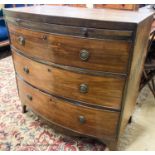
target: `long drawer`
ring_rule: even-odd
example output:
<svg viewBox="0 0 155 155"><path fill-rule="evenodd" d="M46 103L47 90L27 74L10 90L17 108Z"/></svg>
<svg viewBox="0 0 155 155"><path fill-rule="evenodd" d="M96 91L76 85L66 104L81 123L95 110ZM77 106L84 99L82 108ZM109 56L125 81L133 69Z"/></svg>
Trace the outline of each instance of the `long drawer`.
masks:
<svg viewBox="0 0 155 155"><path fill-rule="evenodd" d="M75 101L79 101L87 103L94 105L97 105L109 107L116 109L120 109L123 89L124 88L125 78L121 77L99 76L94 76L86 74L82 74L61 69L50 66L37 62L19 54L17 52L13 51L13 56L15 67L17 74L24 78L27 82L38 88L46 91L52 94L60 96L65 98L74 100Z"/></svg>
<svg viewBox="0 0 155 155"><path fill-rule="evenodd" d="M78 106L66 101L57 98L42 92L38 90L27 84L18 78L17 79L17 83L18 85L20 98L22 103L29 106L33 111L37 113L41 116L52 122L82 134L85 134L91 136L100 138L104 137L113 138L116 136L117 126L120 112L114 112L91 108L82 106Z"/></svg>
<svg viewBox="0 0 155 155"><path fill-rule="evenodd" d="M28 28L36 30L48 32L56 34L60 34L70 36L81 37L85 38L104 39L123 40L129 41L133 41L133 34L134 34L133 30L129 30L129 25L123 29L120 30L120 27L111 29L108 27L110 29L104 28L96 28L87 26L83 27L79 26L63 25L64 24L44 23L44 24L37 22L26 20L20 18L16 18L8 17L8 16L5 18L7 22L20 27ZM96 26L96 23L95 24Z"/></svg>
<svg viewBox="0 0 155 155"><path fill-rule="evenodd" d="M116 40L94 39L83 38L70 36L52 34L34 31L20 27L15 26L11 24L8 24L9 30L10 30L10 34L12 46L29 56L40 59L44 61L50 62L63 65L76 67L83 68L91 70L109 72L126 74L128 69L128 65L129 55L132 44L132 42Z"/></svg>

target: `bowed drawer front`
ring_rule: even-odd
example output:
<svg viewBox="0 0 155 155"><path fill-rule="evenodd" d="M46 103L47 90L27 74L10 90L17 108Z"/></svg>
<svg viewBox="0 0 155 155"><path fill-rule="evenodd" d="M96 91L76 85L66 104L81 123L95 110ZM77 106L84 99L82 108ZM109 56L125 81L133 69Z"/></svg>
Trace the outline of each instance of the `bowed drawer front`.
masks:
<svg viewBox="0 0 155 155"><path fill-rule="evenodd" d="M117 124L119 116L119 112L115 112L100 110L95 109L81 106L77 106L63 100L44 93L36 89L22 81L22 80L18 79L19 93L20 96L23 103L30 106L35 112L42 116L47 117L45 118L52 122L79 132L79 133L89 135L95 137L101 137L106 136L109 138L113 138L116 136L116 132ZM106 121L109 120L111 121Z"/></svg>
<svg viewBox="0 0 155 155"><path fill-rule="evenodd" d="M118 78L110 77L106 77L94 76L83 74L81 74L60 69L45 65L29 59L25 57L18 54L14 51L13 54L14 62L16 70L18 75L22 76L22 78L34 86L46 91L52 94L56 95L77 101L86 102L98 105L111 107L119 110L120 108L122 93L124 86L125 80L124 78L116 77ZM37 74L40 73L40 75Z"/></svg>
<svg viewBox="0 0 155 155"><path fill-rule="evenodd" d="M14 47L19 50L25 54L34 58L37 58L43 61L64 65L76 67L84 68L92 70L109 72L120 73L126 73L128 65L129 53L131 49L132 42L123 40L115 40L103 39L105 40L97 39L92 39L82 38L64 35L60 35L44 33L39 32L26 29L9 24L11 41L13 46Z"/></svg>
<svg viewBox="0 0 155 155"><path fill-rule="evenodd" d="M133 112L138 94L139 85L147 50L147 46L153 13L147 9L147 11L142 10L134 12L130 11L78 8L61 7L41 6L33 7L5 9L4 13L9 31L13 59L16 75L18 90L24 112L26 112L26 108L29 107L40 116L61 130L71 132L75 135L83 136L87 136L98 139L109 146L111 149L115 150L119 139L128 122Z"/></svg>

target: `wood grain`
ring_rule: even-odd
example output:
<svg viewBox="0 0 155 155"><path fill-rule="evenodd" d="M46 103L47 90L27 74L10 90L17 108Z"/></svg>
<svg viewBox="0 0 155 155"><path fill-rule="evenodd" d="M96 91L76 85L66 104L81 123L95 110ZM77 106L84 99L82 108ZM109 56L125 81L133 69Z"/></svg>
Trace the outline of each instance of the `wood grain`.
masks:
<svg viewBox="0 0 155 155"><path fill-rule="evenodd" d="M133 31L125 30L120 30L112 29L114 30L105 29L101 29L82 27L71 26L56 24L50 24L46 23L41 26L39 25L43 23L40 23L36 22L27 20L23 20L18 18L7 17L5 18L7 22L14 25L19 26L18 28L22 27L25 28L32 29L30 30L36 31L36 29L39 31L43 31L55 34L60 34L58 35L64 34L68 36L80 37L84 38L95 39L93 38L99 39L114 40L118 40L131 41L129 42L133 41Z"/></svg>
<svg viewBox="0 0 155 155"><path fill-rule="evenodd" d="M123 102L122 107L122 111L120 121L119 135L121 135L123 132L127 124L129 119L133 113L136 102L137 97L138 97L140 81L142 73L144 66L145 59L147 51L147 47L149 38L149 34L151 29L151 25L153 20L153 16L151 16L151 17L147 19L140 24L138 26L137 30L136 37L132 59L130 72L129 76L124 92Z"/></svg>
<svg viewBox="0 0 155 155"><path fill-rule="evenodd" d="M132 11L138 10L139 6L138 4L94 4L94 8L101 8L99 9L103 8L101 9L105 8L112 9L127 10L134 10Z"/></svg>
<svg viewBox="0 0 155 155"><path fill-rule="evenodd" d="M31 30L25 29L8 24L9 30L10 32L11 42L14 47L20 50L27 55L42 60L59 64L70 66L83 68L107 72L122 73L127 73L128 68L128 59L132 44L131 42L106 40L85 39L81 38L71 37L64 36L44 33L40 32L36 32ZM87 61L84 61L80 59L80 52L84 49L88 51L90 56L89 57ZM25 40L25 44L24 45L20 45L18 39L21 35ZM47 39L42 39L45 37Z"/></svg>
<svg viewBox="0 0 155 155"><path fill-rule="evenodd" d="M99 28L103 28L112 29L115 27L115 29L121 29L121 30L125 29L132 30L136 28L136 24L140 23L141 22L146 18L152 15L152 12L141 12L140 9L137 11L127 11L119 10L103 9L99 9L79 8L74 7L58 6L36 6L32 7L4 9L4 14L7 16L24 19L29 19L27 20L46 23L52 23L66 25L82 26Z"/></svg>
<svg viewBox="0 0 155 155"><path fill-rule="evenodd" d="M27 105L40 115L50 121L62 127L80 134L97 138L106 143L112 149L116 149L117 143L129 119L133 112L138 92L140 80L146 54L147 44L149 33L154 12L150 9L146 8L135 11L123 11L108 9L98 9L78 8L58 6L36 6L38 7L21 8L5 9L4 13L8 26L11 38L11 42L14 64L16 72L17 82L19 93L23 106ZM84 52L88 58L83 61L80 57L81 50L85 50L88 52Z"/></svg>
<svg viewBox="0 0 155 155"><path fill-rule="evenodd" d="M53 94L78 101L79 101L102 106L106 106L111 107L115 109L120 109L122 93L124 87L125 79L120 77L116 78L112 77L106 77L92 76L84 74L80 74L60 69L59 69L36 62L23 56L18 54L14 51L13 52L13 56L16 72L21 76L28 82L34 86L43 90L45 90ZM86 93L81 93L80 90L80 84L84 84L88 85L88 92ZM28 68L29 72L28 74L23 71L24 67Z"/></svg>
<svg viewBox="0 0 155 155"><path fill-rule="evenodd" d="M74 105L68 102L64 101L52 96L46 94L36 89L35 89L22 81L22 80L18 79L18 83L20 98L23 104L30 106L29 107L33 110L41 115L50 121L60 125L64 126L69 129L73 130L77 132L102 139L107 136L110 140L116 136L116 130L119 113L115 112L99 110L91 108L79 106ZM79 120L80 115L81 116L85 117L85 122L81 123ZM32 100L31 100L26 96L31 94Z"/></svg>

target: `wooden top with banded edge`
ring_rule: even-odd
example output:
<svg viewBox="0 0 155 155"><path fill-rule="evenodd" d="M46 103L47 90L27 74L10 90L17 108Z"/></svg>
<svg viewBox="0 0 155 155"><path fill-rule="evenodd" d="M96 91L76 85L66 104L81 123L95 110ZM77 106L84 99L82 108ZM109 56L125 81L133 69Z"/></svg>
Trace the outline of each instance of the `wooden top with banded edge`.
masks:
<svg viewBox="0 0 155 155"><path fill-rule="evenodd" d="M126 11L122 10L104 9L98 9L82 8L78 8L63 6L33 6L31 7L24 7L18 8L4 9L4 15L18 18L31 20L36 22L51 23L67 25L82 26L86 26L100 28L105 28L112 29L112 27L118 29L116 28L121 28L121 29L126 26L129 26L125 28L130 29L131 29L135 28L135 24L136 25L144 20L150 16L153 15L153 11L143 11L140 9L137 11Z"/></svg>

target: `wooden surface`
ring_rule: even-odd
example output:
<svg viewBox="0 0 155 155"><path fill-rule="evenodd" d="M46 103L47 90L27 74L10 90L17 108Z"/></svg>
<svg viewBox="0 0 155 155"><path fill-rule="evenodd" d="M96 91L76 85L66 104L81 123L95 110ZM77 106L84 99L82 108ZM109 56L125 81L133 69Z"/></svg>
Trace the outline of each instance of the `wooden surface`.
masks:
<svg viewBox="0 0 155 155"><path fill-rule="evenodd" d="M19 28L8 24L11 40L12 43L15 48L20 50L21 51L25 54L34 58L37 58L44 61L52 62L58 64L70 66L83 68L101 71L108 72L118 73L122 73L126 74L127 73L128 65L129 53L132 46L131 42L115 40L105 40L85 39L79 38L66 36L56 35L50 35L46 33L35 32L31 30ZM88 51L90 56L89 56L88 60L84 61L80 59L80 53L83 49ZM24 45L20 45L18 40L21 36L25 39L25 43ZM42 38L46 37L46 39Z"/></svg>
<svg viewBox="0 0 155 155"><path fill-rule="evenodd" d="M16 18L8 17L6 17L6 20L13 24L19 26L15 28L12 30L19 29L21 28L19 27L24 27L34 31L37 29L38 30L48 32L54 34L65 34L63 35L78 37L92 39L99 39L112 40L129 41L127 42L133 41L133 31L127 30L115 30L102 29L90 28L73 26L69 26L54 24L45 24L40 27L38 23L33 21L27 21ZM48 39L47 37L45 40ZM11 27L13 27L12 24ZM44 34L45 36L45 33Z"/></svg>
<svg viewBox="0 0 155 155"><path fill-rule="evenodd" d="M110 149L115 149L119 138L129 119L133 112L136 101L142 71L145 59L148 38L153 15L152 10L144 9L140 9L137 11L121 11L109 9L92 9L64 7L41 6L36 7L9 9L4 11L9 28L13 53L13 57L16 73L16 77L20 78L28 84L24 84L21 80L18 80L18 86L22 104L26 104L36 112L49 121L53 121L69 129L87 136L97 137L102 141L109 145ZM79 53L83 48L90 54L86 62L81 59ZM79 115L89 120L80 126L77 119ZM81 84L88 88L84 94L80 90ZM32 101L27 100L27 94L35 96L28 99ZM61 114L59 117L58 110Z"/></svg>
<svg viewBox="0 0 155 155"><path fill-rule="evenodd" d="M128 81L127 86L126 84L124 99L122 107L123 108L121 116L120 125L120 129L119 133L122 134L127 124L129 119L132 114L133 113L136 102L137 97L139 92L139 87L142 73L144 65L146 55L147 51L147 48L151 26L153 20L153 16L140 23L137 29L136 38L134 46L133 55L131 63L131 67Z"/></svg>
<svg viewBox="0 0 155 155"><path fill-rule="evenodd" d="M95 4L91 7L94 8L98 8L102 9L105 8L112 9L127 10L133 10L134 11L139 9L139 5L137 4ZM74 7L78 7L89 8L88 5L84 4L49 4L47 5L54 6L65 6Z"/></svg>
<svg viewBox="0 0 155 155"><path fill-rule="evenodd" d="M71 99L75 101L87 102L89 104L94 104L112 108L120 110L120 108L122 93L124 87L125 79L121 78L103 77L95 76L91 76L83 74L79 74L59 69L45 65L36 62L18 54L14 51L13 52L13 57L16 70L17 73L21 76L29 83L36 87L51 93L58 96ZM88 92L86 93L81 93L79 89L81 84L87 84L88 86ZM30 70L28 74L23 71L24 67L26 67Z"/></svg>
<svg viewBox="0 0 155 155"><path fill-rule="evenodd" d="M112 9L127 10L135 10L133 11L138 10L139 6L138 4L94 4L94 8L98 8L102 9L105 8Z"/></svg>
<svg viewBox="0 0 155 155"><path fill-rule="evenodd" d="M106 9L96 9L80 8L61 6L35 6L31 7L19 8L8 9L4 9L4 15L8 17L12 17L20 19L29 21L38 22L42 25L42 23L55 24L73 26L88 27L95 28L99 28L123 30L134 30L136 29L136 25L141 22L147 17L152 15L151 11L146 12L136 11L137 12L131 11L125 11Z"/></svg>
<svg viewBox="0 0 155 155"><path fill-rule="evenodd" d="M44 117L51 121L81 133L95 137L102 138L103 136L107 136L110 139L115 137L116 135L116 130L119 114L118 112L104 111L91 108L74 105L64 101L52 96L46 94L36 89L35 89L22 81L18 79L19 94L22 102L27 105L31 107L34 111L40 114ZM79 116L83 116L85 120L83 123L80 123ZM27 94L32 96L32 101L27 98Z"/></svg>
<svg viewBox="0 0 155 155"><path fill-rule="evenodd" d="M25 13L30 15L31 14L35 15L34 17L37 15L48 16L53 17L57 18L56 17L70 18L77 19L75 18L83 19L107 21L118 22L137 23L141 22L142 21L147 17L151 15L152 13L145 12L142 14L141 12L137 11L125 11L127 12L120 10L95 9L83 8L70 7L62 6L35 6L31 7L17 8L5 9L4 13L6 14L9 13L10 10L13 16L13 13L19 12L23 14ZM65 23L68 24L70 23ZM122 15L123 13L123 17Z"/></svg>

